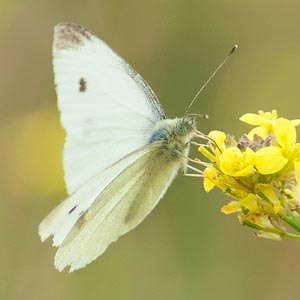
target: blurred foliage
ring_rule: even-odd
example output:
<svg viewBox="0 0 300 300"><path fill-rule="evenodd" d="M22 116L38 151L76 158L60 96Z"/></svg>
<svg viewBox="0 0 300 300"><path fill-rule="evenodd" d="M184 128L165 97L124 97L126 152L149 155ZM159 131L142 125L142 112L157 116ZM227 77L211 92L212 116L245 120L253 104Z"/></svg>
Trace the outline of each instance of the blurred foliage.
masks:
<svg viewBox="0 0 300 300"><path fill-rule="evenodd" d="M115 0L59 1L1 0L0 5L0 65L0 136L2 141L0 161L1 166L0 185L0 299L114 299L279 299L298 299L298 279L300 275L300 266L294 256L299 251L300 243L292 241L275 242L256 239L247 229L238 227L234 219L222 216L218 209L226 202L223 195L217 192L204 194L200 180L179 176L157 208L138 228L112 245L106 253L86 268L72 274L57 272L53 266L54 251L49 242L41 245L37 231L38 224L49 211L66 196L61 161L64 133L59 123L59 116L56 106L51 60L52 32L54 24L63 21L71 21L85 25L107 42L143 75L157 93L169 116L182 115L194 94L235 43L239 44L239 49L232 59L207 87L193 107L192 111L211 115L209 120L200 120L199 129L205 133L215 128L240 135L244 129L239 126L238 116L261 109L268 111L274 108L289 119L299 118L300 30L300 2L295 0L284 2L278 0L252 1L170 1L123 1Z"/></svg>

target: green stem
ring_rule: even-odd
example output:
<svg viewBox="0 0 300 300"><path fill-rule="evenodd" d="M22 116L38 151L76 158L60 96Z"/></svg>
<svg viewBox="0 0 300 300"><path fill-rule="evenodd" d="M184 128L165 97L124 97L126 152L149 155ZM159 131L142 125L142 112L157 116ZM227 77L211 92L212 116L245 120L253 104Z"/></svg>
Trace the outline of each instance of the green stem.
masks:
<svg viewBox="0 0 300 300"><path fill-rule="evenodd" d="M284 232L280 230L274 228L264 227L258 225L248 221L244 221L243 224L244 225L255 229L261 231L272 233L276 234L283 238L290 238L296 240L300 240L300 235L298 235L290 233Z"/></svg>
<svg viewBox="0 0 300 300"><path fill-rule="evenodd" d="M296 235L291 233L284 233L280 236L290 238L296 240L300 240L300 235Z"/></svg>
<svg viewBox="0 0 300 300"><path fill-rule="evenodd" d="M282 219L292 227L299 232L300 232L300 219L293 214L293 213L289 211L285 216L282 216Z"/></svg>

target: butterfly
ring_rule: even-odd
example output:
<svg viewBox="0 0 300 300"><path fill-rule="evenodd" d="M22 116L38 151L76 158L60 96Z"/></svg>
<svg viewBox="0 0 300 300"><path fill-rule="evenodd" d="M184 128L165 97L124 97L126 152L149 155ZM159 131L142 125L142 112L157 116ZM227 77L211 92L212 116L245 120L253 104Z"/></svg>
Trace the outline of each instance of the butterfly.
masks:
<svg viewBox="0 0 300 300"><path fill-rule="evenodd" d="M84 267L103 253L111 243L138 225L153 209L165 193L180 169L186 170L190 144L192 139L198 135L195 119L187 114L181 118L169 119L154 92L138 73L106 44L83 26L70 23L60 23L54 28L53 60L58 106L61 116L61 122L66 132L63 154L63 162L68 198L59 204L39 225L39 234L43 242L52 235L53 245L58 248L55 257L55 267L60 271L69 266L70 272Z"/></svg>

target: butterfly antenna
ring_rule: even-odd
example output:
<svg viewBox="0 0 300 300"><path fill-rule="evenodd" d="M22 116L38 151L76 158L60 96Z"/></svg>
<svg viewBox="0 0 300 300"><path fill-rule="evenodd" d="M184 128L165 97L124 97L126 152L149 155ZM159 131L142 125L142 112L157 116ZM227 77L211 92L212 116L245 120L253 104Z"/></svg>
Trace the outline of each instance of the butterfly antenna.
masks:
<svg viewBox="0 0 300 300"><path fill-rule="evenodd" d="M185 113L185 115L186 115L193 104L199 95L203 90L206 86L216 74L223 66L238 47L238 45L234 45L234 46L231 50L227 56L222 62L215 70L208 79L198 91L195 95L188 107Z"/></svg>

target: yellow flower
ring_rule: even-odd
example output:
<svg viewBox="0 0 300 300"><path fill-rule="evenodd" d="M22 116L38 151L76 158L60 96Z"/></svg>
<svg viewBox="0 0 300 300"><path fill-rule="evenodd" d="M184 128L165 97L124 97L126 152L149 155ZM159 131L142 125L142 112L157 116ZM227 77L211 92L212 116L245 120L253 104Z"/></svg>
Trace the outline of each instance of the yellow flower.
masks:
<svg viewBox="0 0 300 300"><path fill-rule="evenodd" d="M294 129L291 128L300 125L300 119L289 120L282 118L278 118L276 109L271 112L263 112L261 109L257 114L247 113L240 117L241 121L251 125L259 125L253 129L248 133L248 137L253 140L254 134L261 137L265 139L268 135L273 135L276 131L279 135L284 133L286 129L287 142L289 142L289 138L291 140L297 136L292 132Z"/></svg>
<svg viewBox="0 0 300 300"><path fill-rule="evenodd" d="M248 133L244 133L237 142L232 135L227 135L221 131L213 131L209 133L207 145L199 147L199 152L209 159L211 163L205 163L206 168L202 171L204 179L204 190L209 191L215 186L235 200L220 208L222 212L226 214L236 213L241 224L256 229L257 236L279 240L283 237L288 237L300 241L300 236L286 231L282 224L284 222L300 233L300 145L297 141L295 126L300 124L300 119L290 120L283 118L278 118L277 110L271 112L258 111L258 114L244 114L240 119L244 122L256 126Z"/></svg>
<svg viewBox="0 0 300 300"><path fill-rule="evenodd" d="M222 153L219 158L220 162L220 168L222 172L227 175L236 176L246 176L250 175L253 171L254 168L255 154L250 148L247 148L245 152L241 152L240 148L234 147L230 147L232 148L225 149Z"/></svg>
<svg viewBox="0 0 300 300"><path fill-rule="evenodd" d="M276 120L278 116L277 117L277 112L278 111L274 110L271 112L266 112L266 113L261 110L257 113L259 114L247 113L240 117L241 121L251 125L259 125L253 129L248 133L248 137L252 140L254 136L255 135L259 136L265 139L268 135L272 135L274 131L274 120Z"/></svg>

